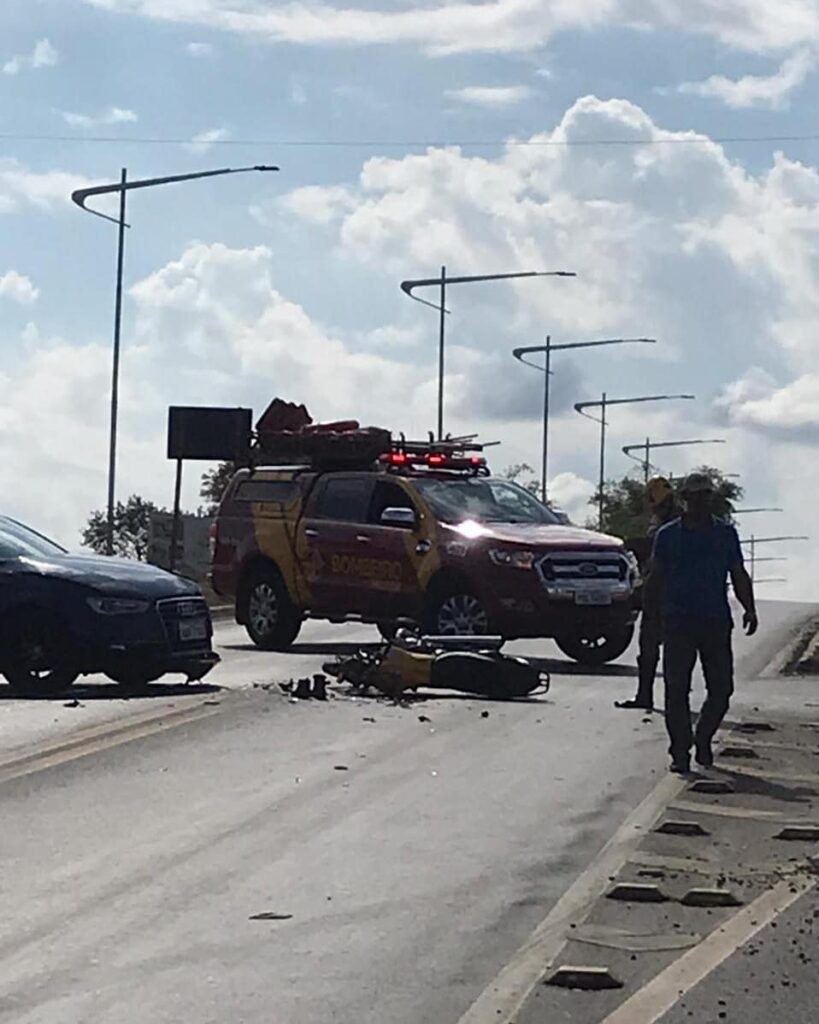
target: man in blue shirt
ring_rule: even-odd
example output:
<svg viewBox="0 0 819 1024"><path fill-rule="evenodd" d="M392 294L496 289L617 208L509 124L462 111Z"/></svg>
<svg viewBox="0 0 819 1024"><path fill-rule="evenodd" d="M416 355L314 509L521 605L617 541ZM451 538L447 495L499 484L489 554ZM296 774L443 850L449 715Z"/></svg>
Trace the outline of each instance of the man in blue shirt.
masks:
<svg viewBox="0 0 819 1024"><path fill-rule="evenodd" d="M709 476L695 472L686 478L681 493L685 508L683 515L662 527L656 534L652 559L653 568L645 589L648 600L659 600L663 622L666 726L670 737L671 770L682 774L689 771L692 742L697 763L705 768L713 765L712 740L727 711L733 689L732 619L727 594L727 583L729 576L737 598L744 610L743 625L748 636L756 632L758 625L752 583L744 567L740 544L734 526L712 515L714 488ZM707 691L695 734L691 730L690 695L692 674L698 655L702 665Z"/></svg>

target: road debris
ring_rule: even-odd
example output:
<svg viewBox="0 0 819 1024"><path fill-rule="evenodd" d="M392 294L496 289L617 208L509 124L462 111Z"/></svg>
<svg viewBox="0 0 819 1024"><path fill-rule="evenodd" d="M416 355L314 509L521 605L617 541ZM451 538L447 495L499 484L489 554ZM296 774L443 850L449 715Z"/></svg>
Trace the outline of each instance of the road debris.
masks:
<svg viewBox="0 0 819 1024"><path fill-rule="evenodd" d="M339 764L338 765L334 765L334 770L337 771L349 771L349 767L347 765Z"/></svg>
<svg viewBox="0 0 819 1024"><path fill-rule="evenodd" d="M250 916L248 920L255 921L280 921L291 920L294 916L291 914L274 912L272 911L265 911Z"/></svg>
<svg viewBox="0 0 819 1024"><path fill-rule="evenodd" d="M676 820L667 820L657 827L656 832L663 834L691 837L702 837L709 836L710 832L697 822Z"/></svg>
<svg viewBox="0 0 819 1024"><path fill-rule="evenodd" d="M608 967L590 966L573 966L565 965L557 968L546 980L546 984L558 987L587 991L598 991L623 988L623 982L614 976Z"/></svg>
<svg viewBox="0 0 819 1024"><path fill-rule="evenodd" d="M614 885L606 894L608 899L626 902L658 903L667 901L668 897L656 884L621 882Z"/></svg>
<svg viewBox="0 0 819 1024"><path fill-rule="evenodd" d="M729 890L712 888L692 888L681 898L680 903L686 906L711 908L720 907L738 907L743 905L743 901Z"/></svg>

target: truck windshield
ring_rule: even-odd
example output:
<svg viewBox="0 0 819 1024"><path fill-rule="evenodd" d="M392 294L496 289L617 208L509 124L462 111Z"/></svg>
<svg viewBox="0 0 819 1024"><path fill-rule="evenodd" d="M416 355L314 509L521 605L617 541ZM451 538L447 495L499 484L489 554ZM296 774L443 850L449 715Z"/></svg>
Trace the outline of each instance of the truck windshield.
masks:
<svg viewBox="0 0 819 1024"><path fill-rule="evenodd" d="M559 525L560 521L545 505L522 487L510 481L487 478L415 479L416 487L429 503L438 518L447 523L456 524L468 519L480 522L527 523L551 525Z"/></svg>
<svg viewBox="0 0 819 1024"><path fill-rule="evenodd" d="M33 557L52 557L66 554L66 550L32 530L13 520L0 516L0 558Z"/></svg>

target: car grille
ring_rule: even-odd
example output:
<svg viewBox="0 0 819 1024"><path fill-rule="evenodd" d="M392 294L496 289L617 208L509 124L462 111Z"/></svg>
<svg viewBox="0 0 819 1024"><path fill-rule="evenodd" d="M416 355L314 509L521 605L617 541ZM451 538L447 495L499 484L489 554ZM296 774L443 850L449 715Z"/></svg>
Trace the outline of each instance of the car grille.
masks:
<svg viewBox="0 0 819 1024"><path fill-rule="evenodd" d="M568 583L584 583L619 582L626 579L628 568L626 560L620 553L592 552L588 553L568 552L555 552L542 557L535 566L543 584Z"/></svg>
<svg viewBox="0 0 819 1024"><path fill-rule="evenodd" d="M176 651L191 651L209 647L211 632L208 604L202 597L159 600L157 603L157 609L164 626L170 647ZM191 624L205 620L205 637L197 636L189 639L182 634Z"/></svg>

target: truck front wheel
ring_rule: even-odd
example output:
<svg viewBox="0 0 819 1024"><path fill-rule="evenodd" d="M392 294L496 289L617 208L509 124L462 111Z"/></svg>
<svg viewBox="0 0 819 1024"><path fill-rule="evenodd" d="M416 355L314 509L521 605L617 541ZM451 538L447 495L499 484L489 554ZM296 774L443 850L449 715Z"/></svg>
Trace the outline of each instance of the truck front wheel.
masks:
<svg viewBox="0 0 819 1024"><path fill-rule="evenodd" d="M556 638L557 645L565 655L583 665L594 667L603 665L616 659L625 653L631 643L634 631L633 626L625 626L604 632L591 631L584 634L567 634Z"/></svg>
<svg viewBox="0 0 819 1024"><path fill-rule="evenodd" d="M430 596L424 618L424 625L426 632L436 635L484 635L490 633L490 623L488 613L480 599L466 587L454 583L438 589Z"/></svg>
<svg viewBox="0 0 819 1024"><path fill-rule="evenodd" d="M284 650L291 646L300 631L301 617L290 599L281 577L274 568L263 567L255 570L248 580L243 594L246 629L250 638L257 647L266 650Z"/></svg>

